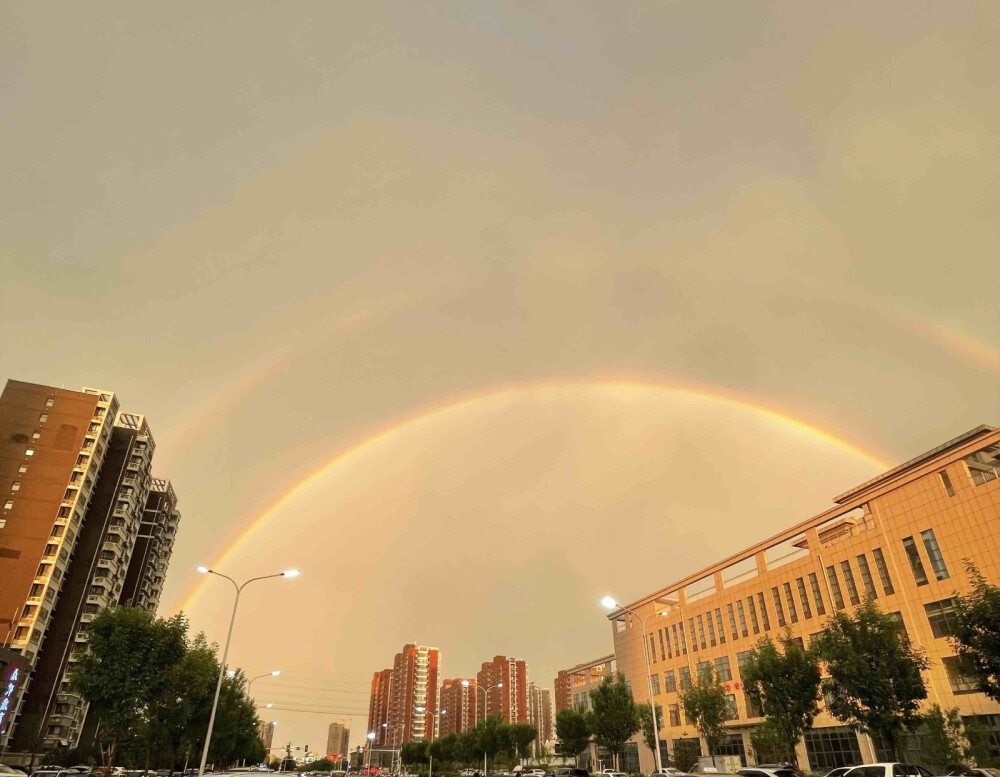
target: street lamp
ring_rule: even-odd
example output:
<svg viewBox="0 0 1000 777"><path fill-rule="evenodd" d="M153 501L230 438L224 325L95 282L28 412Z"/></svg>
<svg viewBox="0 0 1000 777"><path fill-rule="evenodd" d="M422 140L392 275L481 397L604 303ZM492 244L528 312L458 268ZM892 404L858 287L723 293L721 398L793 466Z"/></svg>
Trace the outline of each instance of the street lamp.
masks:
<svg viewBox="0 0 1000 777"><path fill-rule="evenodd" d="M484 692L484 721L487 716L488 709L489 691L495 689L503 689L503 682L500 682L492 686L485 688L481 685L477 684L477 692L482 689ZM487 753L484 747L484 768L483 777L487 777ZM468 680L463 680L461 684L464 687L469 687L470 683Z"/></svg>
<svg viewBox="0 0 1000 777"><path fill-rule="evenodd" d="M659 743L659 735L656 711L656 707L652 690L652 685L650 673L649 648L647 643L646 622L648 615L640 618L642 625L642 642L649 698L655 745L653 749L655 767L657 773L662 773L662 767ZM604 596L601 601L602 606L610 610L623 610L633 616L639 618L635 612L626 606L620 605L610 596ZM655 613L656 618L669 614L669 609Z"/></svg>
<svg viewBox="0 0 1000 777"><path fill-rule="evenodd" d="M247 691L248 695L253 682L259 679L266 677L276 677L280 675L281 671L279 670L274 671L258 675L250 679L247 684Z"/></svg>
<svg viewBox="0 0 1000 777"><path fill-rule="evenodd" d="M368 748L366 763L366 772L370 767L370 761L371 749L373 742L376 737L375 732L370 732L367 734Z"/></svg>
<svg viewBox="0 0 1000 777"><path fill-rule="evenodd" d="M251 578L240 585L229 576L200 565L197 572L219 576L229 581L234 587L236 594L229 628L220 667L220 671L205 739L199 771L199 777L204 775L217 709L223 677L226 672L225 667L237 610L241 593L246 586L255 581L279 577L293 578L299 575L299 569L290 569L279 573Z"/></svg>
<svg viewBox="0 0 1000 777"><path fill-rule="evenodd" d="M447 714L447 710L440 710L442 711L432 714L432 723L431 742L437 738L437 727L436 725L438 717L441 715ZM428 777L433 777L433 756L430 752L430 748L428 746L429 766ZM419 706L415 708L418 713L422 713L425 712L425 707Z"/></svg>

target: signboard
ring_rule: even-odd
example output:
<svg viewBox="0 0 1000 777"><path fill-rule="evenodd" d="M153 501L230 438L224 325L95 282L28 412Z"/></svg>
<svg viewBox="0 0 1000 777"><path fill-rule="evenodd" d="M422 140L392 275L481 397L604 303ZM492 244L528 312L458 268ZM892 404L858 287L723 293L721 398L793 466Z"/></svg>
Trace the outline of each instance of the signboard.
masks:
<svg viewBox="0 0 1000 777"><path fill-rule="evenodd" d="M14 715L15 711L14 706L17 700L19 690L25 679L25 670L20 664L13 662L4 666L2 670L0 689L0 736L5 735Z"/></svg>

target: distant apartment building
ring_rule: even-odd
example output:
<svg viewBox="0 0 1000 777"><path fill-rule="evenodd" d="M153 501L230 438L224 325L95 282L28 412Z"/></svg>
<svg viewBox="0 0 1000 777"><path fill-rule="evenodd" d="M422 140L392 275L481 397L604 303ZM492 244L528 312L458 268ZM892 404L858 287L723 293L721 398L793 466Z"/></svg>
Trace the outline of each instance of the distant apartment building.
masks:
<svg viewBox="0 0 1000 777"><path fill-rule="evenodd" d="M177 509L177 497L169 480L153 477L151 482L132 556L125 578L119 604L142 607L154 612L158 607L181 515Z"/></svg>
<svg viewBox="0 0 1000 777"><path fill-rule="evenodd" d="M536 728L537 732L535 743L535 757L539 758L548 752L548 745L554 738L551 695L549 689L540 688L533 683L529 683L527 692L528 702L528 722Z"/></svg>
<svg viewBox="0 0 1000 777"><path fill-rule="evenodd" d="M639 617L629 617L624 608L610 615L616 657L639 702L648 702L650 692L665 711L660 745L671 750L680 738L698 741L694 726L685 717L679 695L710 667L729 691L730 733L720 752L751 763L750 734L763 720L743 692L741 673L748 652L765 634L779 639L787 630L805 646L822 633L827 619L837 611L851 611L869 596L896 618L913 642L925 650L931 664L924 676L928 692L927 704L956 709L991 730L995 758L1000 756L1000 705L978 692L974 679L963 675L949 640L954 614L954 595L970 589L962 564L969 559L991 583L1000 583L1000 431L982 425L836 497L833 508L628 605ZM797 748L800 768L817 773L848 764L895 760L882 743L857 732L829 715L824 708ZM652 752L633 742L643 772L652 769ZM650 647L651 673L646 675L643 642ZM657 614L648 618L649 633L640 634L640 618Z"/></svg>
<svg viewBox="0 0 1000 777"><path fill-rule="evenodd" d="M345 719L329 723L326 750L326 755L330 757L337 756L335 757L346 758L349 753L350 727L349 722Z"/></svg>
<svg viewBox="0 0 1000 777"><path fill-rule="evenodd" d="M555 714L565 709L575 709L581 712L590 709L590 692L598 686L607 677L613 676L616 670L615 655L611 654L572 667L558 672L554 682L555 690Z"/></svg>
<svg viewBox="0 0 1000 777"><path fill-rule="evenodd" d="M430 741L434 739L439 707L438 692L440 653L438 648L408 644L395 656L393 667L373 675L369 713L369 731L376 733L376 744L392 746L411 741Z"/></svg>
<svg viewBox="0 0 1000 777"><path fill-rule="evenodd" d="M88 705L69 689L65 673L86 647L88 625L99 610L119 603L134 550L151 477L150 472L155 443L143 415L121 411L114 392L88 388L80 392L9 380L0 398L0 574L0 632L5 634L4 644L21 655L31 674L27 689L7 703L8 725L0 741L8 750L29 750L38 740L44 749L78 746L84 733Z"/></svg>
<svg viewBox="0 0 1000 777"><path fill-rule="evenodd" d="M445 736L449 734L459 734L475 727L477 721L476 714L476 706L477 684L475 678L456 678L443 680L439 694L439 703L441 712L439 716L439 731L438 736Z"/></svg>
<svg viewBox="0 0 1000 777"><path fill-rule="evenodd" d="M480 688L477 701L478 718L493 716L499 716L507 723L524 723L528 722L527 669L526 662L522 659L495 656L490 662L483 663L476 679Z"/></svg>
<svg viewBox="0 0 1000 777"><path fill-rule="evenodd" d="M258 734L268 756L269 756L269 752L272 748L275 725L273 721L272 722L260 721L258 725Z"/></svg>

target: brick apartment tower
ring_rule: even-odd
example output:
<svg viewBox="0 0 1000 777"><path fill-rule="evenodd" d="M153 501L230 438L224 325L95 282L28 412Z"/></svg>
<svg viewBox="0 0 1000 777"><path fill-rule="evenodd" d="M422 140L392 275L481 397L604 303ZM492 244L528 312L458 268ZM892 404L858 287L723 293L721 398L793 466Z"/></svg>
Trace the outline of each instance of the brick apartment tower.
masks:
<svg viewBox="0 0 1000 777"><path fill-rule="evenodd" d="M476 705L477 683L474 678L457 678L444 680L441 687L439 704L442 712L439 718L439 737L454 733L458 734L475 727L477 719L476 715L477 709Z"/></svg>
<svg viewBox="0 0 1000 777"><path fill-rule="evenodd" d="M440 655L438 648L408 644L395 657L392 669L384 670L373 675L369 714L369 731L374 731L376 735L375 744L382 746L391 746L410 741L432 741L435 735L435 724L438 708L438 686ZM384 717L381 698L383 694L387 695L388 701ZM388 672L388 683L385 678Z"/></svg>
<svg viewBox="0 0 1000 777"><path fill-rule="evenodd" d="M4 724L0 744L11 750L78 746L87 716L87 703L70 691L64 675L86 643L88 624L100 609L118 603L130 563L149 484L151 460L155 444L143 416L120 411L115 393L94 388L78 392L9 380L0 398L0 578L0 630L5 644L21 655L31 668L31 683L8 711L14 726Z"/></svg>
<svg viewBox="0 0 1000 777"><path fill-rule="evenodd" d="M505 723L528 723L527 672L526 663L523 659L508 658L504 656L495 656L491 662L483 663L481 669L477 674L477 681L483 690L479 692L477 702L478 718L493 716L500 716Z"/></svg>

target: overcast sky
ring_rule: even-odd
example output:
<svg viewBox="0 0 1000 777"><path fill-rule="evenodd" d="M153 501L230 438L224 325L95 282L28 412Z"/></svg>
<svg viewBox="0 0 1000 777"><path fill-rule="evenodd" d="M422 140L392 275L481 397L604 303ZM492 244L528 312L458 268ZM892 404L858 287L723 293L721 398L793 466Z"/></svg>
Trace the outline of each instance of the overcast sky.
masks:
<svg viewBox="0 0 1000 777"><path fill-rule="evenodd" d="M980 423L1000 424L1000 186L1000 7L994 2L906 3L354 3L68 4L6 3L0 11L0 318L0 376L78 388L86 384L117 390L124 408L147 414L156 437L155 474L174 480L183 515L161 614L186 606L194 628L222 640L229 593L218 579L195 595L197 563L212 563L240 578L300 565L300 579L256 584L245 596L231 654L250 674L281 668L286 675L254 685L259 699L327 713L275 712L281 738L318 748L335 713L367 713L367 682L407 640L442 648L445 676L467 676L498 652L527 659L531 678L550 688L556 670L609 651L611 632L596 603L605 592L629 601L830 505L830 496ZM365 714L353 717L353 745L364 740Z"/></svg>

